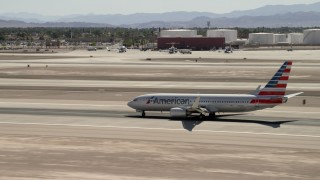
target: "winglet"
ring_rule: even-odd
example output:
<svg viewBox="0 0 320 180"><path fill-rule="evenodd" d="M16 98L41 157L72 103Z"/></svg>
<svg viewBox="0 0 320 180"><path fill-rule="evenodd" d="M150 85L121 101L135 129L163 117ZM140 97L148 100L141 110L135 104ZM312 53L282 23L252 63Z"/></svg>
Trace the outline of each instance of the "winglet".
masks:
<svg viewBox="0 0 320 180"><path fill-rule="evenodd" d="M198 96L195 100L195 101L192 106L192 109L195 109L199 107L200 101L200 96Z"/></svg>
<svg viewBox="0 0 320 180"><path fill-rule="evenodd" d="M304 93L305 92L300 92L298 93L291 94L289 95L284 96L289 99L290 98L297 96Z"/></svg>

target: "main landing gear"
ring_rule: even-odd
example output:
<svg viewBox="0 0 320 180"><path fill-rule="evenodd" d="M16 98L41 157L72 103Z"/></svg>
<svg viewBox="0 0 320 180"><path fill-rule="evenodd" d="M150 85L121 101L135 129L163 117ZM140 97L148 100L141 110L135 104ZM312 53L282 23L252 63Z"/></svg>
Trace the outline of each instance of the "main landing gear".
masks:
<svg viewBox="0 0 320 180"><path fill-rule="evenodd" d="M209 113L209 118L215 118L216 116L217 115L213 112L214 113Z"/></svg>
<svg viewBox="0 0 320 180"><path fill-rule="evenodd" d="M145 115L145 111L141 111L141 116L144 117L145 117L146 113Z"/></svg>
<svg viewBox="0 0 320 180"><path fill-rule="evenodd" d="M202 119L206 118L205 117L205 115L204 114L200 114L199 118Z"/></svg>

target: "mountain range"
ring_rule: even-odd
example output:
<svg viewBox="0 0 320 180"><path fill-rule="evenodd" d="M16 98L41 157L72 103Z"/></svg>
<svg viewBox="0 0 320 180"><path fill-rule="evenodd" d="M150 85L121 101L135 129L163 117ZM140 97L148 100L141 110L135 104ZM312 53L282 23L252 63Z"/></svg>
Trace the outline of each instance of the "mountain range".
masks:
<svg viewBox="0 0 320 180"><path fill-rule="evenodd" d="M309 4L281 5L269 5L255 9L240 11L234 11L229 13L221 14L206 12L182 12L184 11L161 13L140 13L125 15L119 14L99 15L95 14L81 15L55 16L47 16L30 13L0 13L0 27L119 27L142 28L158 27L175 28L207 27L207 21L210 21L212 27L259 27L263 26L268 27L291 26L320 26L320 2L317 3Z"/></svg>
<svg viewBox="0 0 320 180"><path fill-rule="evenodd" d="M7 28L18 27L22 28L33 27L114 27L114 26L107 24L94 23L80 22L55 22L37 23L27 23L23 21L11 20L1 20L0 18L0 28Z"/></svg>
<svg viewBox="0 0 320 180"><path fill-rule="evenodd" d="M236 18L225 18L227 17L217 18L199 17L194 19L190 21L181 21L171 22L155 21L146 23L136 24L132 24L126 27L137 28L150 28L155 27L178 28L185 28L202 27L206 27L208 21L210 21L212 27L221 28L225 28L242 27L246 28L263 27L320 27L320 12L294 12L296 13L279 14L267 16L243 16Z"/></svg>

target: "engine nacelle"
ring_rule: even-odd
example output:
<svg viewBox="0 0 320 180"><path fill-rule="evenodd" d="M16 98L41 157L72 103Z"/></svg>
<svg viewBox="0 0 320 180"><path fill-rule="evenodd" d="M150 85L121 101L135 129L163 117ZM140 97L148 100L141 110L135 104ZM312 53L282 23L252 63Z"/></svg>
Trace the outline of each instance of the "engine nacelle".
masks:
<svg viewBox="0 0 320 180"><path fill-rule="evenodd" d="M178 108L178 107L176 108L171 108L170 111L170 115L171 117L176 118L187 117L188 115L187 110L182 108Z"/></svg>

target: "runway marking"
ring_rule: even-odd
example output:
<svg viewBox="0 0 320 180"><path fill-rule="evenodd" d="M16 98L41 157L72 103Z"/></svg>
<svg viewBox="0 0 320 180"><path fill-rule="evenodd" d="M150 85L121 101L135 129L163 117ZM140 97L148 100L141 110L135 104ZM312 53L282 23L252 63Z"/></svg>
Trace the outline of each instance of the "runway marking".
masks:
<svg viewBox="0 0 320 180"><path fill-rule="evenodd" d="M260 111L256 111L259 112L264 112L262 111L268 112L272 112L287 113L292 113L292 112L300 114L320 114L320 112L306 112L298 111L300 112L294 111L288 111L274 110L262 110Z"/></svg>
<svg viewBox="0 0 320 180"><path fill-rule="evenodd" d="M73 104L55 103L35 103L29 102L31 103L25 102L18 102L12 101L14 102L9 102L1 101L0 104L5 104L8 108L8 104L28 105L42 105L59 106L83 106L100 107L126 107L126 105L117 105L99 104ZM300 114L320 114L320 112L306 112L298 111L300 112L294 111L290 111L272 110L261 110L256 112L272 112L285 113L289 113L294 112Z"/></svg>
<svg viewBox="0 0 320 180"><path fill-rule="evenodd" d="M91 106L95 107L93 106L102 107L108 107L113 106L122 107L125 105L107 105L91 104L72 104L56 103L34 103L18 102L2 102L4 101L0 102L0 104L7 104L5 105L12 104L27 105L59 105L74 106Z"/></svg>
<svg viewBox="0 0 320 180"><path fill-rule="evenodd" d="M24 123L4 122L0 122L0 124L19 125L30 125L49 126L57 126L76 127L83 127L102 128L107 128L126 129L133 129L150 130L154 130L173 131L187 131L184 129L180 129L160 128L156 128L136 127L132 127L112 126L104 126L84 125L64 124L55 124L35 123ZM305 135L301 134L301 135L296 134L274 133L266 133L246 132L228 131L224 131L204 130L196 130L192 132L201 132L220 133L239 134L261 135L283 136L299 137L303 137L320 138L320 136L314 135Z"/></svg>

